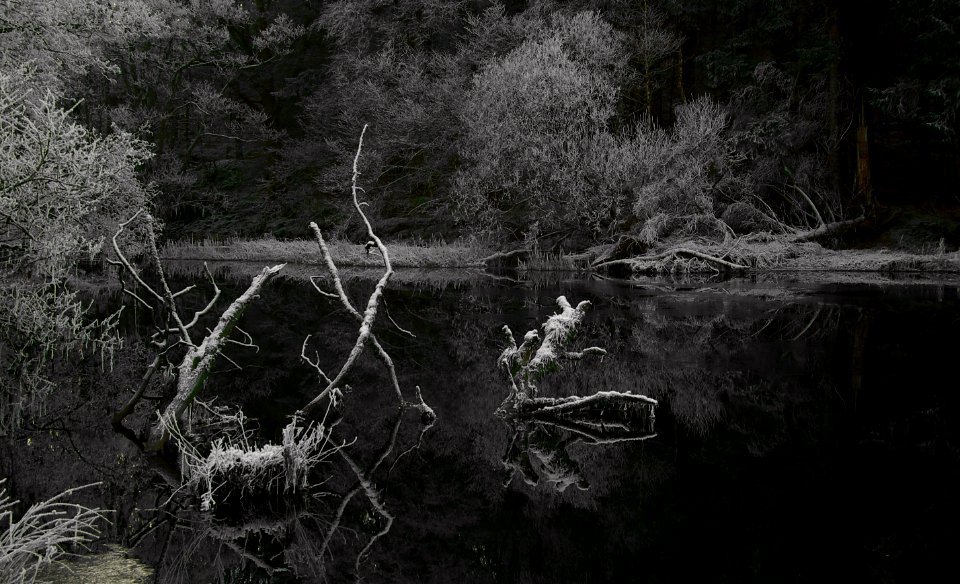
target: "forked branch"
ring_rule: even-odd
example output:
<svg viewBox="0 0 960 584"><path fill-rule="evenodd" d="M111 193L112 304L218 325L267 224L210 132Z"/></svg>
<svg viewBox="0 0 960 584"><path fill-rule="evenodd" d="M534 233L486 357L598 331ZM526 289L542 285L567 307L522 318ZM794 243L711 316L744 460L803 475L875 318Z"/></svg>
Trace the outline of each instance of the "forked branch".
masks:
<svg viewBox="0 0 960 584"><path fill-rule="evenodd" d="M360 326L356 340L347 358L335 376L331 379L320 369L318 360L311 360L306 355L306 339L301 354L302 359L315 369L325 385L324 389L302 409L306 412L313 410L333 391L339 387L369 341L389 372L392 386L400 402L404 403L393 361L373 332L373 327L384 292L393 273L389 251L382 241L375 233L358 197L360 189L357 184L359 173L358 166L363 144L363 139L367 125L362 130L354 160L351 193L353 205L367 229L367 234L372 244L376 246L384 262L384 272L378 281L373 292L368 299L363 314L356 308L345 291L340 274L320 229L315 222L308 225L313 232L324 261L333 280L334 294L324 291L311 278L311 283L322 296L337 298L351 316L359 322ZM433 416L433 412L421 399L413 405L421 409L425 418Z"/></svg>
<svg viewBox="0 0 960 584"><path fill-rule="evenodd" d="M171 290L160 260L152 225L152 219L147 213L148 229L148 251L156 267L161 285L160 291L149 285L134 265L126 256L118 243L118 237L128 225L144 213L142 209L120 224L112 239L113 247L121 274L126 273L146 292L146 298L130 293L140 303L146 306L159 321L154 323L156 331L151 338L157 353L144 374L134 394L113 417L113 424L120 424L133 410L150 384L164 357L170 349L183 345L187 350L176 366L176 393L150 432L149 449L160 449L169 437L168 428L179 424L185 411L202 387L215 360L222 355L222 351L244 310L257 296L266 283L283 268L285 264L265 268L252 281L248 288L220 316L217 323L198 345L191 337L191 331L204 315L210 314L222 294L206 264L205 269L215 291L211 299L187 321L181 317L177 301L180 296L193 289L192 285L177 292ZM247 346L254 346L251 337L243 332L245 339L235 343Z"/></svg>

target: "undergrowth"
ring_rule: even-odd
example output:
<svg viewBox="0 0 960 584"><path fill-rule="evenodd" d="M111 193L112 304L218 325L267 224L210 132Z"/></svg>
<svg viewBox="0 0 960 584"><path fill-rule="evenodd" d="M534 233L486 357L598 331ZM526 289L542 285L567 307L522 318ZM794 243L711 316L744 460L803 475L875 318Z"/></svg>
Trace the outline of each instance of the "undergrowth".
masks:
<svg viewBox="0 0 960 584"><path fill-rule="evenodd" d="M304 422L297 414L283 430L281 443L256 444L253 439L253 431L247 427L248 420L240 409L231 415L226 408L213 408L202 402L196 402L204 419L203 428L217 432L217 437L208 443L187 438L175 427L168 428L180 451L185 484L199 497L202 511L211 511L232 492L259 494L267 492L292 493L307 489L310 471L340 447L329 442L329 429L325 423ZM196 446L198 442L204 444L202 450Z"/></svg>

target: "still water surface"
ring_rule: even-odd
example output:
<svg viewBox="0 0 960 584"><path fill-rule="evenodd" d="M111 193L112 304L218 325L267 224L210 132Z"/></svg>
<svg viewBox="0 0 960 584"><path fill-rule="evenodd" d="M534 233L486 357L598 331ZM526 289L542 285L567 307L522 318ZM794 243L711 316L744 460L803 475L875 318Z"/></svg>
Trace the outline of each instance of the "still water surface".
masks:
<svg viewBox="0 0 960 584"><path fill-rule="evenodd" d="M25 428L0 449L0 474L8 476L18 497L29 502L83 482L104 481L88 495L88 502L119 511L107 534L155 570L157 582L602 582L728 582L923 581L950 571L960 535L960 480L958 362L960 355L960 289L955 285L916 283L850 284L786 277L772 283L741 280L692 285L658 282L629 283L578 278L517 282L487 278L455 279L436 276L401 280L386 295L387 314L378 333L397 365L401 386L411 399L416 385L439 418L427 427L413 411L399 412L381 363L366 356L352 375L335 439L350 444L320 467L311 498L247 498L213 516L198 512L188 493L174 493L130 442L109 430L109 405L89 396L52 407L46 427ZM298 359L306 334L326 369L334 372L355 338L356 326L346 313L298 278L279 279L242 320L261 350L235 348L229 354L244 370L224 364L207 387L220 405L238 405L259 423L260 437L274 439L288 416L320 390L315 373ZM605 346L608 356L567 366L540 386L545 395L587 395L600 391L630 391L658 399L653 433L634 439L592 441L568 429L544 424L518 429L493 414L508 390L495 361L504 347L502 324L521 336L554 312L558 295L593 303L579 334L581 344ZM134 353L98 382L119 385L136 374ZM360 278L348 285L355 299L369 293L373 282ZM136 317L126 323L135 348Z"/></svg>

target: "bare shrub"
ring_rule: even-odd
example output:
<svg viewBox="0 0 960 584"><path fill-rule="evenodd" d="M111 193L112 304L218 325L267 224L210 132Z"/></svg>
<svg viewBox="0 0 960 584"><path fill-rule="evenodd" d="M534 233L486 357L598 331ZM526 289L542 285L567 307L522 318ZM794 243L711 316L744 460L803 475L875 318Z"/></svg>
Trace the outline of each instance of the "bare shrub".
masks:
<svg viewBox="0 0 960 584"><path fill-rule="evenodd" d="M726 135L727 115L720 106L707 98L701 98L677 107L677 120L670 133L649 123L639 126L634 139L636 187L635 212L645 222L641 238L652 244L676 229L675 219L682 218L695 233L705 225L713 224L712 230L717 230L722 240L726 230L717 225L714 200L729 184L737 158Z"/></svg>
<svg viewBox="0 0 960 584"><path fill-rule="evenodd" d="M595 230L607 225L617 202L606 188L603 166L615 143L605 127L615 111L617 74L625 49L619 34L594 13L583 13L570 17L555 17L547 33L530 38L503 57L488 61L474 79L472 87L459 112L464 129L459 151L466 163L454 179L459 216L476 231L521 230L535 218L544 232L584 225Z"/></svg>

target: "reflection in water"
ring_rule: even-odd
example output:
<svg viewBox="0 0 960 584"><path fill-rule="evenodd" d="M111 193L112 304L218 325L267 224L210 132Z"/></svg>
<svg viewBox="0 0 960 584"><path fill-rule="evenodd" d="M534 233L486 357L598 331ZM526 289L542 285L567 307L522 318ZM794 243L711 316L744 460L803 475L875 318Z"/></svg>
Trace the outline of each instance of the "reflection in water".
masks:
<svg viewBox="0 0 960 584"><path fill-rule="evenodd" d="M955 356L960 296L917 288L839 287L821 292L724 282L724 291L691 292L602 283L572 282L523 288L491 285L390 290L389 316L416 338L384 326L381 340L395 358L402 387L420 386L439 419L417 450L403 455L420 441L419 413L407 407L396 432L397 406L376 354L360 358L333 441L359 441L317 467L304 496L201 513L195 496L163 484L130 445L115 435L104 417L126 398L102 389L135 385L143 364L120 361L112 372L70 370L89 384L54 396L50 417L0 443L0 470L27 505L68 486L103 480L105 487L85 504L118 510L108 535L158 571L160 582L343 582L361 575L365 582L609 582L718 580L735 582L918 581L949 569L957 543L960 395L942 383ZM268 300L250 307L247 331L262 344L260 353L237 356L245 371L221 370L211 378L210 396L260 417L262 439L277 438L288 414L316 394L316 373L296 360L306 331L327 368L340 361L357 327L331 306L325 313L312 304L309 282L278 280ZM564 396L588 397L604 391L632 392L656 398L656 440L641 440L655 429L642 419L620 419L615 407L546 417L546 412L505 419L490 415L504 399L506 377L491 364L503 350L503 324L522 334L549 312L559 294L594 303L579 329L580 339L601 343L609 355L564 365L536 387L557 406ZM143 406L129 418L131 425L152 423L151 412ZM353 294L368 292L373 283L351 282ZM504 471L515 477L510 488L502 488Z"/></svg>
<svg viewBox="0 0 960 584"><path fill-rule="evenodd" d="M529 417L512 417L506 421L514 432L502 462L508 472L503 486L508 486L517 472L527 484L534 486L542 478L560 492L575 484L579 490L588 490L591 484L582 474L581 467L570 455L566 448L578 442L595 445L644 440L654 437L654 411L657 403L653 400L629 402L613 396L597 398L595 393L594 400L586 407L563 413L544 414L540 412Z"/></svg>
<svg viewBox="0 0 960 584"><path fill-rule="evenodd" d="M433 422L418 416L419 433L412 445L395 455L405 415L411 408L397 409L389 422L389 430L369 462L363 463L336 435L336 427L330 432L328 448L338 452L342 465L330 464L322 469L323 476L312 475L310 491L296 497L267 498L246 496L225 502L209 512L203 512L192 493L175 492L151 514L141 518L144 524L130 540L134 548L153 539L153 547L162 540L158 557L154 558L157 582L174 583L198 581L198 575L213 580L255 581L257 577L277 582L296 579L324 581L333 573L342 574L352 572L359 581L364 562L371 550L391 529L395 519L383 499L384 481L400 460L420 447ZM361 494L370 511L347 513L357 496ZM365 541L360 533L376 529ZM383 472L392 456L393 463ZM348 561L352 570L343 569ZM363 439L368 441L373 437L365 434Z"/></svg>
<svg viewBox="0 0 960 584"><path fill-rule="evenodd" d="M568 302L564 295L556 299L561 311L549 317L542 327L544 332L542 340L537 330L527 331L519 347L509 326L502 327L509 344L496 363L506 374L510 384L508 396L497 411L515 431L502 461L509 473L503 486L508 486L517 471L529 485L537 485L541 476L560 493L574 483L580 490L588 490L590 483L583 476L579 464L570 457L567 448L577 441L599 444L645 439L655 436L653 429L656 400L628 392L600 391L585 397L573 396L558 398L540 397L537 384L550 374L558 372L562 361L578 361L589 355L606 356L607 350L597 347L590 347L581 351L568 351L567 346L574 338L590 302L582 301L575 307ZM539 472L534 468L534 460L538 462Z"/></svg>

